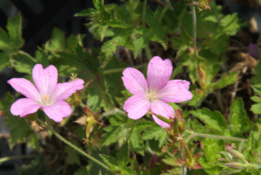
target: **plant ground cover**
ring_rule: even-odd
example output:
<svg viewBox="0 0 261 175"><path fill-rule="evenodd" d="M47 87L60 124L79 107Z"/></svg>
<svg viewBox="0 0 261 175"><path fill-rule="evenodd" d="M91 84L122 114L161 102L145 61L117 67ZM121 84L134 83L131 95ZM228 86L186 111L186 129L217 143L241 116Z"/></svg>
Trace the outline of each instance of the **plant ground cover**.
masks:
<svg viewBox="0 0 261 175"><path fill-rule="evenodd" d="M248 23L240 18L237 13L225 14L224 9L213 1L204 0L168 1L152 1L126 0L119 4L107 4L100 0L93 0L93 7L75 14L79 18L86 18L86 26L95 39L91 48L85 48L85 34L67 35L59 28L54 28L50 40L37 48L33 56L23 51L22 25L23 21L21 14L9 19L5 29L0 28L0 71L7 67L25 75L23 79L12 79L7 81L18 93L7 93L0 102L1 112L5 117L5 124L10 127L10 137L8 141L10 148L24 142L35 150L34 155L27 155L31 162L19 168L19 174L72 174L76 175L89 174L156 175L189 174L193 175L200 174L221 175L230 174L241 175L246 174L253 175L261 173L261 99L260 54L258 33L254 33L247 27ZM18 104L23 94L31 102ZM29 80L35 83L37 93L33 93L33 87L27 84ZM14 158L2 157L0 163Z"/></svg>

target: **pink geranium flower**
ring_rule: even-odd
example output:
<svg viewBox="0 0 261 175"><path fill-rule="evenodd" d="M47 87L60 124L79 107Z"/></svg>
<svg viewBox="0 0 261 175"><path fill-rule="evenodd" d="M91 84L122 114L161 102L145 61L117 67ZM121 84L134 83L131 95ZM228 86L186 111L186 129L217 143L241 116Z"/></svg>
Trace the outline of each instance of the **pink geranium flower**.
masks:
<svg viewBox="0 0 261 175"><path fill-rule="evenodd" d="M35 86L28 80L23 78L11 78L8 82L16 91L24 95L27 98L22 98L13 103L11 107L11 113L14 115L19 115L21 118L29 114L35 113L39 108L43 109L47 116L57 122L61 122L64 117L68 117L71 113L72 109L68 103L64 101L66 99L78 90L84 89L84 81L80 79L77 79L73 81L65 83L57 83L58 77L58 73L57 68L51 65L44 69L41 64L36 64L33 69L32 73Z"/></svg>
<svg viewBox="0 0 261 175"><path fill-rule="evenodd" d="M171 102L178 103L184 101L190 100L193 96L189 90L190 82L183 80L169 80L173 69L171 61L169 59L163 60L160 57L156 56L151 59L148 65L147 74L147 81L143 74L138 70L134 68L126 68L123 72L123 76L122 78L124 85L129 92L134 95L127 99L122 108L128 113L128 117L136 120L142 117L149 111L155 114L160 115L168 119L170 118L174 118L174 111L172 107L166 103ZM155 115L151 115L157 124L164 128L170 125L158 119Z"/></svg>

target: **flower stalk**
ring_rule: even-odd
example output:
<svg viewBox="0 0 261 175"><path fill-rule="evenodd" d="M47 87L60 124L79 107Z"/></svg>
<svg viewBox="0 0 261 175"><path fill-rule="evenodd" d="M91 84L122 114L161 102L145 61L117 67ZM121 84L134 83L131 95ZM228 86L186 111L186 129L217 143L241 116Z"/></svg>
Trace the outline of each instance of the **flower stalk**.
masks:
<svg viewBox="0 0 261 175"><path fill-rule="evenodd" d="M210 134L196 133L193 131L185 130L185 132L190 133L192 137L189 138L191 138L196 136L205 138L209 138L223 140L235 141L242 142L246 142L249 140L242 138L234 137L226 136L212 135Z"/></svg>
<svg viewBox="0 0 261 175"><path fill-rule="evenodd" d="M96 163L105 169L109 171L110 171L110 168L103 163L91 156L79 148L78 147L67 140L54 130L52 126L48 124L47 126L42 120L38 119L37 120L40 124L44 126L52 132L56 137L69 146L79 153Z"/></svg>
<svg viewBox="0 0 261 175"><path fill-rule="evenodd" d="M126 67L122 68L118 68L105 70L103 72L104 75L118 72L122 72L125 68L126 70ZM138 68L136 69L142 68L147 66L147 64L139 64L141 65L133 66L133 68Z"/></svg>
<svg viewBox="0 0 261 175"><path fill-rule="evenodd" d="M192 13L193 27L193 46L195 51L197 48L197 41L196 43L197 37L197 25L196 12L196 8L194 2L194 0L192 2Z"/></svg>
<svg viewBox="0 0 261 175"><path fill-rule="evenodd" d="M28 159L32 158L39 157L39 155L22 155L20 156L11 156L0 158L0 165L4 162L12 160L21 159Z"/></svg>

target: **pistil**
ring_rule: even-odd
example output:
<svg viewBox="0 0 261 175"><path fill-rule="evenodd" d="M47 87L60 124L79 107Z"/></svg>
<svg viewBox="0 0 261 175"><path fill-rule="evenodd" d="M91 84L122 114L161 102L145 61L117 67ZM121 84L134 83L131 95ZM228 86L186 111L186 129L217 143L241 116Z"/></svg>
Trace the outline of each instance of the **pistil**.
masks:
<svg viewBox="0 0 261 175"><path fill-rule="evenodd" d="M45 107L46 106L51 104L51 100L49 95L45 94L47 95L44 95L40 98L42 99L42 103Z"/></svg>

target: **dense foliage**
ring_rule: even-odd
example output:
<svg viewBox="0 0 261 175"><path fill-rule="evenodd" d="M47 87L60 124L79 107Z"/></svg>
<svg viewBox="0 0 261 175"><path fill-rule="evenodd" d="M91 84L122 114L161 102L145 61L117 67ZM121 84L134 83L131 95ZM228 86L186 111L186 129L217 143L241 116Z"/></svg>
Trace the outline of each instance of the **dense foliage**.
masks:
<svg viewBox="0 0 261 175"><path fill-rule="evenodd" d="M54 28L50 40L43 45L38 47L33 56L22 50L24 43L22 36L22 18L21 14L9 19L6 29L0 29L0 72L7 66L25 75L26 79L32 80L32 69L38 63L44 66L53 65L59 70L59 82L65 82L79 78L85 81L84 90L78 91L66 100L73 109L72 114L61 122L57 123L45 117L42 110L22 118L10 114L10 108L15 99L20 98L19 93L7 93L0 103L0 108L5 117L5 124L11 128L9 143L11 149L18 143L27 142L27 146L32 147L39 156L32 159L31 163L20 168L20 174L68 174L80 175L91 174L153 175L194 174L216 174L255 175L261 173L261 122L259 114L261 114L261 69L259 63L248 64L243 64L244 62L228 60L230 39L246 24L238 18L236 13L225 15L221 12L221 6L217 6L214 1L201 0L197 2L193 0L178 1L170 0L163 1L152 9L146 1L134 0L125 0L120 4L104 4L103 0L93 0L94 7L75 14L75 17L82 17L87 18L86 25L98 44L90 48L84 46L85 34L67 36L60 29ZM193 98L189 101L177 104L169 103L175 110L175 119L170 120L170 127L164 129L154 122L150 114L138 120L129 119L123 108L123 104L131 95L125 88L121 79L123 70L127 67L134 67L146 74L147 63L154 56L159 56L164 59L169 58L172 62L174 68L171 79L181 79L189 81ZM61 137L101 162L104 166L80 154L78 150L65 142L60 142ZM245 91L237 92L246 85ZM6 160L0 158L0 163ZM248 72L252 76L245 76Z"/></svg>

